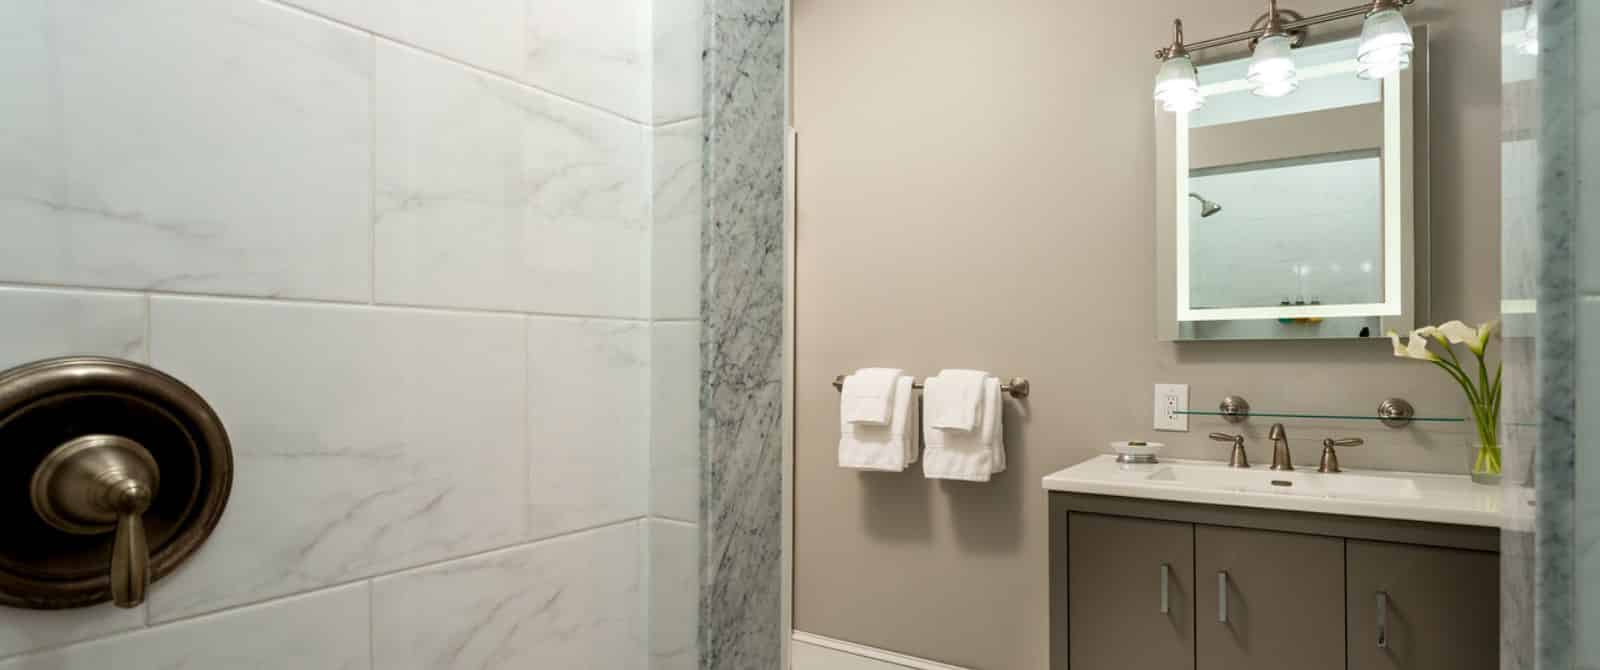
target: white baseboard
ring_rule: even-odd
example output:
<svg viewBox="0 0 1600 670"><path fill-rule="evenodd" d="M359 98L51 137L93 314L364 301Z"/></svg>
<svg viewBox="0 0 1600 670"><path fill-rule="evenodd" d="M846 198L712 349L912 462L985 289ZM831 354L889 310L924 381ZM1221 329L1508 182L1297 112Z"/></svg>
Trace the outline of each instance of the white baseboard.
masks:
<svg viewBox="0 0 1600 670"><path fill-rule="evenodd" d="M965 670L969 669L905 655L877 648L800 631L793 631L792 640L791 670Z"/></svg>

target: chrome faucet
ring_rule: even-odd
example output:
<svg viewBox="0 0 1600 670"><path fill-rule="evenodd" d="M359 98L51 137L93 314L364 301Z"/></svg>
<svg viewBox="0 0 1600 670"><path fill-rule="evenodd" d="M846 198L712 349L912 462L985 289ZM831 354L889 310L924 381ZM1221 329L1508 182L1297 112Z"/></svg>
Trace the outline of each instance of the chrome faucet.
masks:
<svg viewBox="0 0 1600 670"><path fill-rule="evenodd" d="M1294 470L1286 432L1282 423L1275 423L1270 427L1269 436L1274 445L1270 470L1290 471Z"/></svg>

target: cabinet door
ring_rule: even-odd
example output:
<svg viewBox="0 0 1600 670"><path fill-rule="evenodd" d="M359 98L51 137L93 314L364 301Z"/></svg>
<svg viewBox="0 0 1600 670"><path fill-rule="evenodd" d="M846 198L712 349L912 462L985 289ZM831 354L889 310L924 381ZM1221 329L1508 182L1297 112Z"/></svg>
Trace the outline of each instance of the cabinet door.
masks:
<svg viewBox="0 0 1600 670"><path fill-rule="evenodd" d="M1079 513L1068 514L1069 606L1068 629L1070 669L1075 670L1186 670L1194 668L1193 625L1193 528L1190 524Z"/></svg>
<svg viewBox="0 0 1600 670"><path fill-rule="evenodd" d="M1490 553L1352 540L1347 545L1349 670L1493 670L1499 666L1499 584L1497 555Z"/></svg>
<svg viewBox="0 0 1600 670"><path fill-rule="evenodd" d="M1196 579L1200 582L1196 600L1196 663L1198 670L1345 670L1345 629L1344 540L1326 537L1202 525L1195 528Z"/></svg>

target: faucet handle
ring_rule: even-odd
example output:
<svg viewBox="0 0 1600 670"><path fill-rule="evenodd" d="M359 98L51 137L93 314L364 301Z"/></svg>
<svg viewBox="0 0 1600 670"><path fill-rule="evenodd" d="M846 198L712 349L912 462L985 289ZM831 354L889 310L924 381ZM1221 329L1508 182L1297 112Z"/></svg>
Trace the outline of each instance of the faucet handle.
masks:
<svg viewBox="0 0 1600 670"><path fill-rule="evenodd" d="M1210 433L1211 440L1233 443L1233 448L1230 457L1229 466L1235 468L1250 468L1244 445L1244 435L1221 433Z"/></svg>
<svg viewBox="0 0 1600 670"><path fill-rule="evenodd" d="M1323 440L1323 449L1318 470L1319 473L1342 473L1334 447L1352 447L1364 445L1364 440L1360 438L1328 438Z"/></svg>

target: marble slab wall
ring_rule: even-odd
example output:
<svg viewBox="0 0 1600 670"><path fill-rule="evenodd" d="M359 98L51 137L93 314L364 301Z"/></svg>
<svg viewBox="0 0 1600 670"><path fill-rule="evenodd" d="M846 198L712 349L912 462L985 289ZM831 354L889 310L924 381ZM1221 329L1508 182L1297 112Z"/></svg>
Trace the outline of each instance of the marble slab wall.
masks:
<svg viewBox="0 0 1600 670"><path fill-rule="evenodd" d="M1540 0L1534 4L1539 16L1539 231L1542 249L1538 278L1538 328L1539 439L1534 468L1537 502L1535 529L1535 589L1534 654L1537 669L1575 668L1576 620L1574 582L1577 418L1579 382L1578 368L1572 364L1586 356L1579 344L1578 227L1579 152L1576 129L1579 58L1578 28L1579 0Z"/></svg>
<svg viewBox="0 0 1600 670"><path fill-rule="evenodd" d="M145 606L48 612L0 608L0 670L79 668L595 668L685 670L696 665L699 267L702 5L701 0L14 0L0 4L0 370L46 356L94 353L147 362L188 382L212 402L231 433L237 469L230 505L214 535L188 565L154 585Z"/></svg>
<svg viewBox="0 0 1600 670"><path fill-rule="evenodd" d="M783 0L707 0L708 29L705 68L705 216L702 234L702 391L701 444L703 459L700 667L706 670L776 670L781 667L782 417L784 278L783 193L786 17Z"/></svg>
<svg viewBox="0 0 1600 670"><path fill-rule="evenodd" d="M1580 0L1535 0L1529 9L1516 4L1507 9L1508 26L1531 10L1537 14L1536 80L1528 86L1507 85L1502 107L1509 158L1502 164L1509 184L1527 175L1537 183L1535 203L1511 208L1504 235L1506 289L1506 384L1507 503L1511 512L1502 551L1502 667L1559 670L1600 668L1600 643L1592 642L1592 613L1600 604L1600 591L1589 585L1600 579L1600 531L1586 520L1600 510L1600 464L1589 445L1600 432L1600 341L1600 271L1584 260L1600 254L1600 233L1592 213L1600 201L1600 183L1594 180L1600 154L1600 74L1582 42L1600 39L1600 7ZM1533 513L1526 514L1521 487L1530 483L1533 491ZM1530 306L1517 286L1533 284L1535 299ZM1534 225L1520 226L1519 210L1526 210ZM1531 140L1537 141L1533 151L1516 147ZM1522 248L1535 248L1536 254L1517 253ZM1507 72L1515 57L1506 56Z"/></svg>

